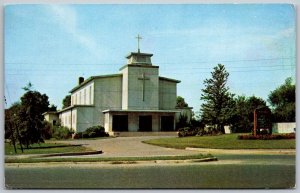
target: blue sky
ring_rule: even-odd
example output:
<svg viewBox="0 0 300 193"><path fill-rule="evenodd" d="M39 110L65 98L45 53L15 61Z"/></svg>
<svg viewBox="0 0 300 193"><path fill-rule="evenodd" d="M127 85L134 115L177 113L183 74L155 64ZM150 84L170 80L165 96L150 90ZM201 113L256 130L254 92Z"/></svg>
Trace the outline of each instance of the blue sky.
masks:
<svg viewBox="0 0 300 193"><path fill-rule="evenodd" d="M187 5L181 4L171 5L65 5L54 4L50 5L10 5L5 7L4 19L5 95L8 107L19 99L25 92L21 89L30 81L33 85L33 89L48 95L50 103L61 107L62 100L77 83L78 76L82 76L86 78L90 76L115 73L126 63L125 57L129 52L137 50L137 42L135 38L139 33L143 38L140 45L142 52L153 53L152 62L160 67L160 75L183 81L177 86L177 94L185 98L188 104L198 111L202 102L200 98L204 79L209 78L213 67L220 63L224 64L229 74L228 86L231 92L240 95L250 96L255 95L266 100L270 92L283 83L286 78L291 76L295 78L296 65L295 42L295 11L292 5L284 4L243 4L223 4L217 5L209 4Z"/></svg>

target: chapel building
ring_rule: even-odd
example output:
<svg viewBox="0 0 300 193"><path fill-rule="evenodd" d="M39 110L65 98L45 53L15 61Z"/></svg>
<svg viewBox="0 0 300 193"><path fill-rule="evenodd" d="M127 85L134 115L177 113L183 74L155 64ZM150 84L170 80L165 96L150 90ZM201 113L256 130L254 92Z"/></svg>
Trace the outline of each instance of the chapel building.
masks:
<svg viewBox="0 0 300 193"><path fill-rule="evenodd" d="M135 132L139 131L144 132L175 131L176 118L183 110L176 109L177 85L181 81L173 79L159 76L159 66L153 65L151 61L152 54L139 52L131 52L127 57L127 64L120 68L119 73L107 75L92 76L85 80L80 76L78 84L71 91L71 106L56 112L50 112L44 113L45 119L52 123L59 121L61 125L72 129L76 132L80 132L85 130L89 127L99 125L103 126L110 135L114 135L119 132ZM191 107L184 110L190 118L191 111Z"/></svg>

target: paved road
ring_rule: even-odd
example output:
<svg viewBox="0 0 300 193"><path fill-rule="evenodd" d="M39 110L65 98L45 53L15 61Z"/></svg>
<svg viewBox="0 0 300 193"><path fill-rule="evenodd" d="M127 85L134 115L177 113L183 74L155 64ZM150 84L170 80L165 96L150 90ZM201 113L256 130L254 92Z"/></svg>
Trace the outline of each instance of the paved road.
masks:
<svg viewBox="0 0 300 193"><path fill-rule="evenodd" d="M100 157L132 157L159 156L186 155L199 154L199 152L191 150L184 150L168 148L150 145L141 142L143 141L151 139L167 137L171 136L143 136L141 137L121 137L101 139L91 140L77 140L59 141L59 143L65 143L77 145L80 144L94 150L102 150L104 153Z"/></svg>
<svg viewBox="0 0 300 193"><path fill-rule="evenodd" d="M220 161L215 162L197 163L153 163L119 164L95 163L56 163L20 164L16 163L12 164L5 164L5 183L7 188L293 188L295 185L295 155L246 155L239 156L228 154L227 157L220 157Z"/></svg>
<svg viewBox="0 0 300 193"><path fill-rule="evenodd" d="M8 188L291 188L295 186L295 156L294 152L281 152L284 150L265 150L269 152L265 155L263 150L256 150L260 153L255 154L254 150L246 154L222 150L213 153L220 160L216 162L200 163L171 163L165 162L133 163L129 164L95 163L50 163L28 164L5 164L5 183ZM105 152L99 156L103 157L142 156L179 155L186 155L211 152L211 149L181 150L154 146L142 143L142 141L155 138L160 138L163 136L145 136L143 137L124 137L90 140L76 140L62 141L62 143L75 144L82 144L94 150L101 150Z"/></svg>

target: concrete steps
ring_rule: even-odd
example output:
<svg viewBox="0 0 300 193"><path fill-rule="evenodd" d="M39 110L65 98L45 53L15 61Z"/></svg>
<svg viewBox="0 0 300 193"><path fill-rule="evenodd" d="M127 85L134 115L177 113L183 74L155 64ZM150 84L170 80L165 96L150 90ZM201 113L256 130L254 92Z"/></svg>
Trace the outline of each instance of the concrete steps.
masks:
<svg viewBox="0 0 300 193"><path fill-rule="evenodd" d="M130 137L147 136L176 136L174 137L178 136L177 132L110 132L109 135L119 137Z"/></svg>

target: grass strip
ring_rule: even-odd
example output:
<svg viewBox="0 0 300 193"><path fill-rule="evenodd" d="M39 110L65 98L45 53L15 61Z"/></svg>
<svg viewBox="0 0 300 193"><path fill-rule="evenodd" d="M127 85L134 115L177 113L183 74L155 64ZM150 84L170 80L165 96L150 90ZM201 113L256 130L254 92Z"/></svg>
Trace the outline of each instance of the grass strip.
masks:
<svg viewBox="0 0 300 193"><path fill-rule="evenodd" d="M210 154L205 155L201 154L195 154L197 155L177 156L163 156L143 157L110 157L90 158L46 158L48 159L42 158L5 158L5 163L32 163L51 162L98 162L119 161L142 161L163 160L179 160L196 159L213 158L214 156Z"/></svg>
<svg viewBox="0 0 300 193"><path fill-rule="evenodd" d="M5 143L5 154L7 155L18 155L37 154L43 154L62 153L71 153L86 152L91 150L81 145L75 145L59 143L49 143L45 142L47 143L33 144L31 145L29 149L24 149L24 152L22 153L20 148L18 144L17 149L17 154L14 151L14 150L13 146L8 143Z"/></svg>
<svg viewBox="0 0 300 193"><path fill-rule="evenodd" d="M187 147L202 148L225 149L295 149L295 139L291 139L269 140L239 140L238 137L239 134L223 134L225 135L211 136L202 136L184 137L164 138L154 139L143 141L144 143L154 145L171 148L184 149Z"/></svg>

